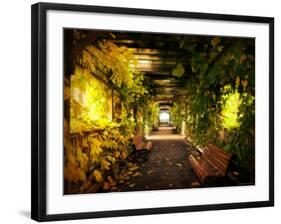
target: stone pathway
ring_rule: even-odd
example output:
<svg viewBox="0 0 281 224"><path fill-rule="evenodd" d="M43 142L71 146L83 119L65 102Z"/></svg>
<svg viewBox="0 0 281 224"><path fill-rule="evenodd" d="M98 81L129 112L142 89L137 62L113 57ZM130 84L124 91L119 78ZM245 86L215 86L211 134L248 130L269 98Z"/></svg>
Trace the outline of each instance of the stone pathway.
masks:
<svg viewBox="0 0 281 224"><path fill-rule="evenodd" d="M153 142L152 152L148 153L146 161L144 161L137 163L138 168L136 176L131 176L126 180L119 182L116 187L116 191L134 191L149 190L172 189L190 188L193 181L197 180L194 172L190 169L190 165L187 159L191 151L191 146L185 141L181 135L172 134L171 128L167 127L159 128L159 131L152 133L153 134L147 138Z"/></svg>

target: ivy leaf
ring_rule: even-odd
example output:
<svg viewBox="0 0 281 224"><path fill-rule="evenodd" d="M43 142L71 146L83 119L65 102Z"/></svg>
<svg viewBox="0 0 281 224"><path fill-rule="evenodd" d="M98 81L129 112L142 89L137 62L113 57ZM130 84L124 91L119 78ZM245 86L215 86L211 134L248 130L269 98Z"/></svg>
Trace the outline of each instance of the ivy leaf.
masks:
<svg viewBox="0 0 281 224"><path fill-rule="evenodd" d="M109 170L110 168L111 163L104 159L104 160L101 161L101 166L103 170Z"/></svg>
<svg viewBox="0 0 281 224"><path fill-rule="evenodd" d="M86 180L86 176L83 170L79 169L79 176L80 180L85 181Z"/></svg>
<svg viewBox="0 0 281 224"><path fill-rule="evenodd" d="M240 77L238 75L236 78L236 85L237 87L240 83Z"/></svg>
<svg viewBox="0 0 281 224"><path fill-rule="evenodd" d="M101 171L95 170L94 169L93 174L97 182L102 182L103 180L102 176L100 172Z"/></svg>
<svg viewBox="0 0 281 224"><path fill-rule="evenodd" d="M248 81L247 80L243 80L241 81L243 88L244 86L244 90L247 86L248 84Z"/></svg>
<svg viewBox="0 0 281 224"><path fill-rule="evenodd" d="M224 46L223 45L219 45L217 48L220 53L224 48Z"/></svg>
<svg viewBox="0 0 281 224"><path fill-rule="evenodd" d="M120 154L120 152L119 151L115 151L114 154L114 156L117 160L119 158Z"/></svg>
<svg viewBox="0 0 281 224"><path fill-rule="evenodd" d="M64 87L64 100L68 100L70 97L70 88L68 87Z"/></svg>
<svg viewBox="0 0 281 224"><path fill-rule="evenodd" d="M126 151L122 151L121 153L121 157L124 159L128 158L127 157L127 152Z"/></svg>
<svg viewBox="0 0 281 224"><path fill-rule="evenodd" d="M219 37L216 37L212 38L211 42L210 42L214 49L216 46L217 46L220 41L220 38Z"/></svg>
<svg viewBox="0 0 281 224"><path fill-rule="evenodd" d="M187 44L189 45L185 44L183 47L184 49L189 51L193 53L194 52L197 45L198 44Z"/></svg>
<svg viewBox="0 0 281 224"><path fill-rule="evenodd" d="M182 49L184 47L185 39L184 37L180 42L179 48Z"/></svg>
<svg viewBox="0 0 281 224"><path fill-rule="evenodd" d="M204 75L208 68L208 64L206 63L202 63L200 66L200 76Z"/></svg>
<svg viewBox="0 0 281 224"><path fill-rule="evenodd" d="M182 64L183 63L178 63L176 67L176 68L173 69L172 74L173 76L180 77L184 74L185 70Z"/></svg>
<svg viewBox="0 0 281 224"><path fill-rule="evenodd" d="M114 39L116 39L116 36L112 33L110 33L110 36Z"/></svg>

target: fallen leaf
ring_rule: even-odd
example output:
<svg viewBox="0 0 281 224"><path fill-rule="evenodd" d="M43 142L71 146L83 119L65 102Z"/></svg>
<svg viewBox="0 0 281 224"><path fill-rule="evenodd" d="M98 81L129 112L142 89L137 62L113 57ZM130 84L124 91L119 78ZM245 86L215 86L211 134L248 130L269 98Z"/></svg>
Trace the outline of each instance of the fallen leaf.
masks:
<svg viewBox="0 0 281 224"><path fill-rule="evenodd" d="M211 42L210 42L213 47L216 47L220 41L220 38L219 37L215 37L211 39Z"/></svg>
<svg viewBox="0 0 281 224"><path fill-rule="evenodd" d="M191 187L200 187L200 183L196 181L194 181L193 183L192 181Z"/></svg>
<svg viewBox="0 0 281 224"><path fill-rule="evenodd" d="M138 172L135 173L131 176L135 177L139 176L143 176L142 173Z"/></svg>
<svg viewBox="0 0 281 224"><path fill-rule="evenodd" d="M110 176L108 176L107 179L109 182L114 182L113 178Z"/></svg>
<svg viewBox="0 0 281 224"><path fill-rule="evenodd" d="M102 184L96 183L92 185L90 186L92 187L90 187L84 192L89 193L94 193L98 191L100 189L101 185Z"/></svg>
<svg viewBox="0 0 281 224"><path fill-rule="evenodd" d="M118 190L118 187L115 186L109 189L112 191L114 191Z"/></svg>
<svg viewBox="0 0 281 224"><path fill-rule="evenodd" d="M108 189L109 191L110 185L108 182L104 182L103 187L102 185L103 190L107 191Z"/></svg>
<svg viewBox="0 0 281 224"><path fill-rule="evenodd" d="M136 183L133 183L129 185L130 188L134 188L132 187L136 186Z"/></svg>
<svg viewBox="0 0 281 224"><path fill-rule="evenodd" d="M95 170L94 169L93 174L97 182L102 182L103 180L102 176L100 172L101 171Z"/></svg>
<svg viewBox="0 0 281 224"><path fill-rule="evenodd" d="M80 192L82 192L91 186L92 182L91 181L87 181L80 187L79 191L80 189Z"/></svg>
<svg viewBox="0 0 281 224"><path fill-rule="evenodd" d="M134 171L138 169L138 166L134 166L129 168L130 171Z"/></svg>

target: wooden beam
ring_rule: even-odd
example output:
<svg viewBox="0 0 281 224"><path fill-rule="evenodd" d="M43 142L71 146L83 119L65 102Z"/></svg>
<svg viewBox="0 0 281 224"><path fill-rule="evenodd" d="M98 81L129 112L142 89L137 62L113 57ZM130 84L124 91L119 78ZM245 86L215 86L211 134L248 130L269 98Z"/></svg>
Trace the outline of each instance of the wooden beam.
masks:
<svg viewBox="0 0 281 224"><path fill-rule="evenodd" d="M160 72L162 71L158 71L154 72L148 72L144 73L145 76L151 78L149 79L165 80L172 80L177 78L173 76L172 77L171 72L164 71Z"/></svg>
<svg viewBox="0 0 281 224"><path fill-rule="evenodd" d="M156 84L162 85L163 84L167 84L172 85L170 84L177 85L175 84L181 85L181 82L179 80L175 79L151 79L152 82Z"/></svg>
<svg viewBox="0 0 281 224"><path fill-rule="evenodd" d="M135 54L134 57L136 60L153 60L157 61L161 60L166 61L175 61L178 59L175 57L168 57L153 55L149 55Z"/></svg>
<svg viewBox="0 0 281 224"><path fill-rule="evenodd" d="M155 97L152 99L159 102L161 101L165 102L164 101L172 102L176 100L175 98L171 97L172 98L166 97L168 98L159 97Z"/></svg>
<svg viewBox="0 0 281 224"><path fill-rule="evenodd" d="M177 89L173 88L169 89L170 88L154 88L156 96L159 95L183 95L184 93L184 91L182 90Z"/></svg>
<svg viewBox="0 0 281 224"><path fill-rule="evenodd" d="M176 85L172 84L171 85L167 84L161 84L163 85L158 84L154 84L153 87L154 88L168 88L179 89L182 87L180 85Z"/></svg>
<svg viewBox="0 0 281 224"><path fill-rule="evenodd" d="M183 55L187 55L186 52L185 52L181 50L170 50L162 49L162 50L150 48L129 48L133 50L135 56L136 55L149 55L165 57L169 57L173 56L178 57L182 57Z"/></svg>
<svg viewBox="0 0 281 224"><path fill-rule="evenodd" d="M115 41L116 44L128 47L129 48L136 48L140 49L144 48L148 48L162 50L168 50L179 49L179 43L173 42L166 42L162 41L158 42L154 41L155 42L149 41L151 42L137 41L131 41L133 42L126 41L128 42L120 41Z"/></svg>
<svg viewBox="0 0 281 224"><path fill-rule="evenodd" d="M160 109L162 107L169 107L173 105L173 103L169 104L159 104Z"/></svg>
<svg viewBox="0 0 281 224"><path fill-rule="evenodd" d="M161 60L152 60L148 59L146 60L137 60L137 65L140 66L144 66L159 65L175 66L176 66L177 62L178 61L165 60L159 59Z"/></svg>
<svg viewBox="0 0 281 224"><path fill-rule="evenodd" d="M163 72L167 72L171 73L173 68L176 66L172 65L138 65L136 66L132 66L132 68L138 71L145 72L157 72L161 71Z"/></svg>

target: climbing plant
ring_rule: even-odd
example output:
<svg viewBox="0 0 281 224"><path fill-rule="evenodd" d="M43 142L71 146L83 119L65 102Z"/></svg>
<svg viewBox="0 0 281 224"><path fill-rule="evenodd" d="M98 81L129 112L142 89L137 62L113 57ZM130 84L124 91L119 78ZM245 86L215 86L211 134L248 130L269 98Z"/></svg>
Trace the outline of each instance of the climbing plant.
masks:
<svg viewBox="0 0 281 224"><path fill-rule="evenodd" d="M184 102L186 111L185 116L187 123L187 132L189 136L195 144L203 145L209 142L214 142L229 151L235 152L241 160L249 160L254 157L254 144L253 142L255 125L254 120L255 108L254 104L255 100L255 81L254 72L255 64L254 39L242 39L213 37L203 44L199 41L194 40L192 44L186 42L182 38L180 48L184 49L192 55L191 64L185 64L184 70L191 70L191 74L186 81L186 88L185 99L180 99L180 103ZM181 58L181 63L184 64L185 58ZM176 105L172 111L177 109L177 103ZM179 65L175 71L179 70ZM181 69L180 74L184 69Z"/></svg>
<svg viewBox="0 0 281 224"><path fill-rule="evenodd" d="M174 103L173 107L170 109L170 113L171 117L172 125L176 127L177 131L180 131L183 119L183 115L185 106L183 103L180 103L184 101L182 101L180 102Z"/></svg>
<svg viewBox="0 0 281 224"><path fill-rule="evenodd" d="M71 83L65 86L65 101L70 101L70 118L68 122L65 118L64 127L65 136L64 140L65 156L65 165L64 172L66 193L78 192L82 193L87 192L95 192L101 189L105 190L114 185L121 175L124 169L128 169L134 165L130 161L129 156L132 150L132 140L135 130L135 120L132 111L137 103L142 105L148 97L148 92L144 84L144 78L142 74L132 70L130 65L134 63L133 55L132 51L125 47L120 47L114 43L114 35L110 34L110 38L103 39L103 35L99 36L95 36L95 40L83 45L85 45L76 56L74 62L74 74L70 75L70 80L65 80L65 83ZM74 50L76 45L79 47L87 38L87 34L82 32L76 31L74 37ZM116 94L114 98L113 92L117 93L120 100L120 113L113 115L112 100L116 99Z"/></svg>

